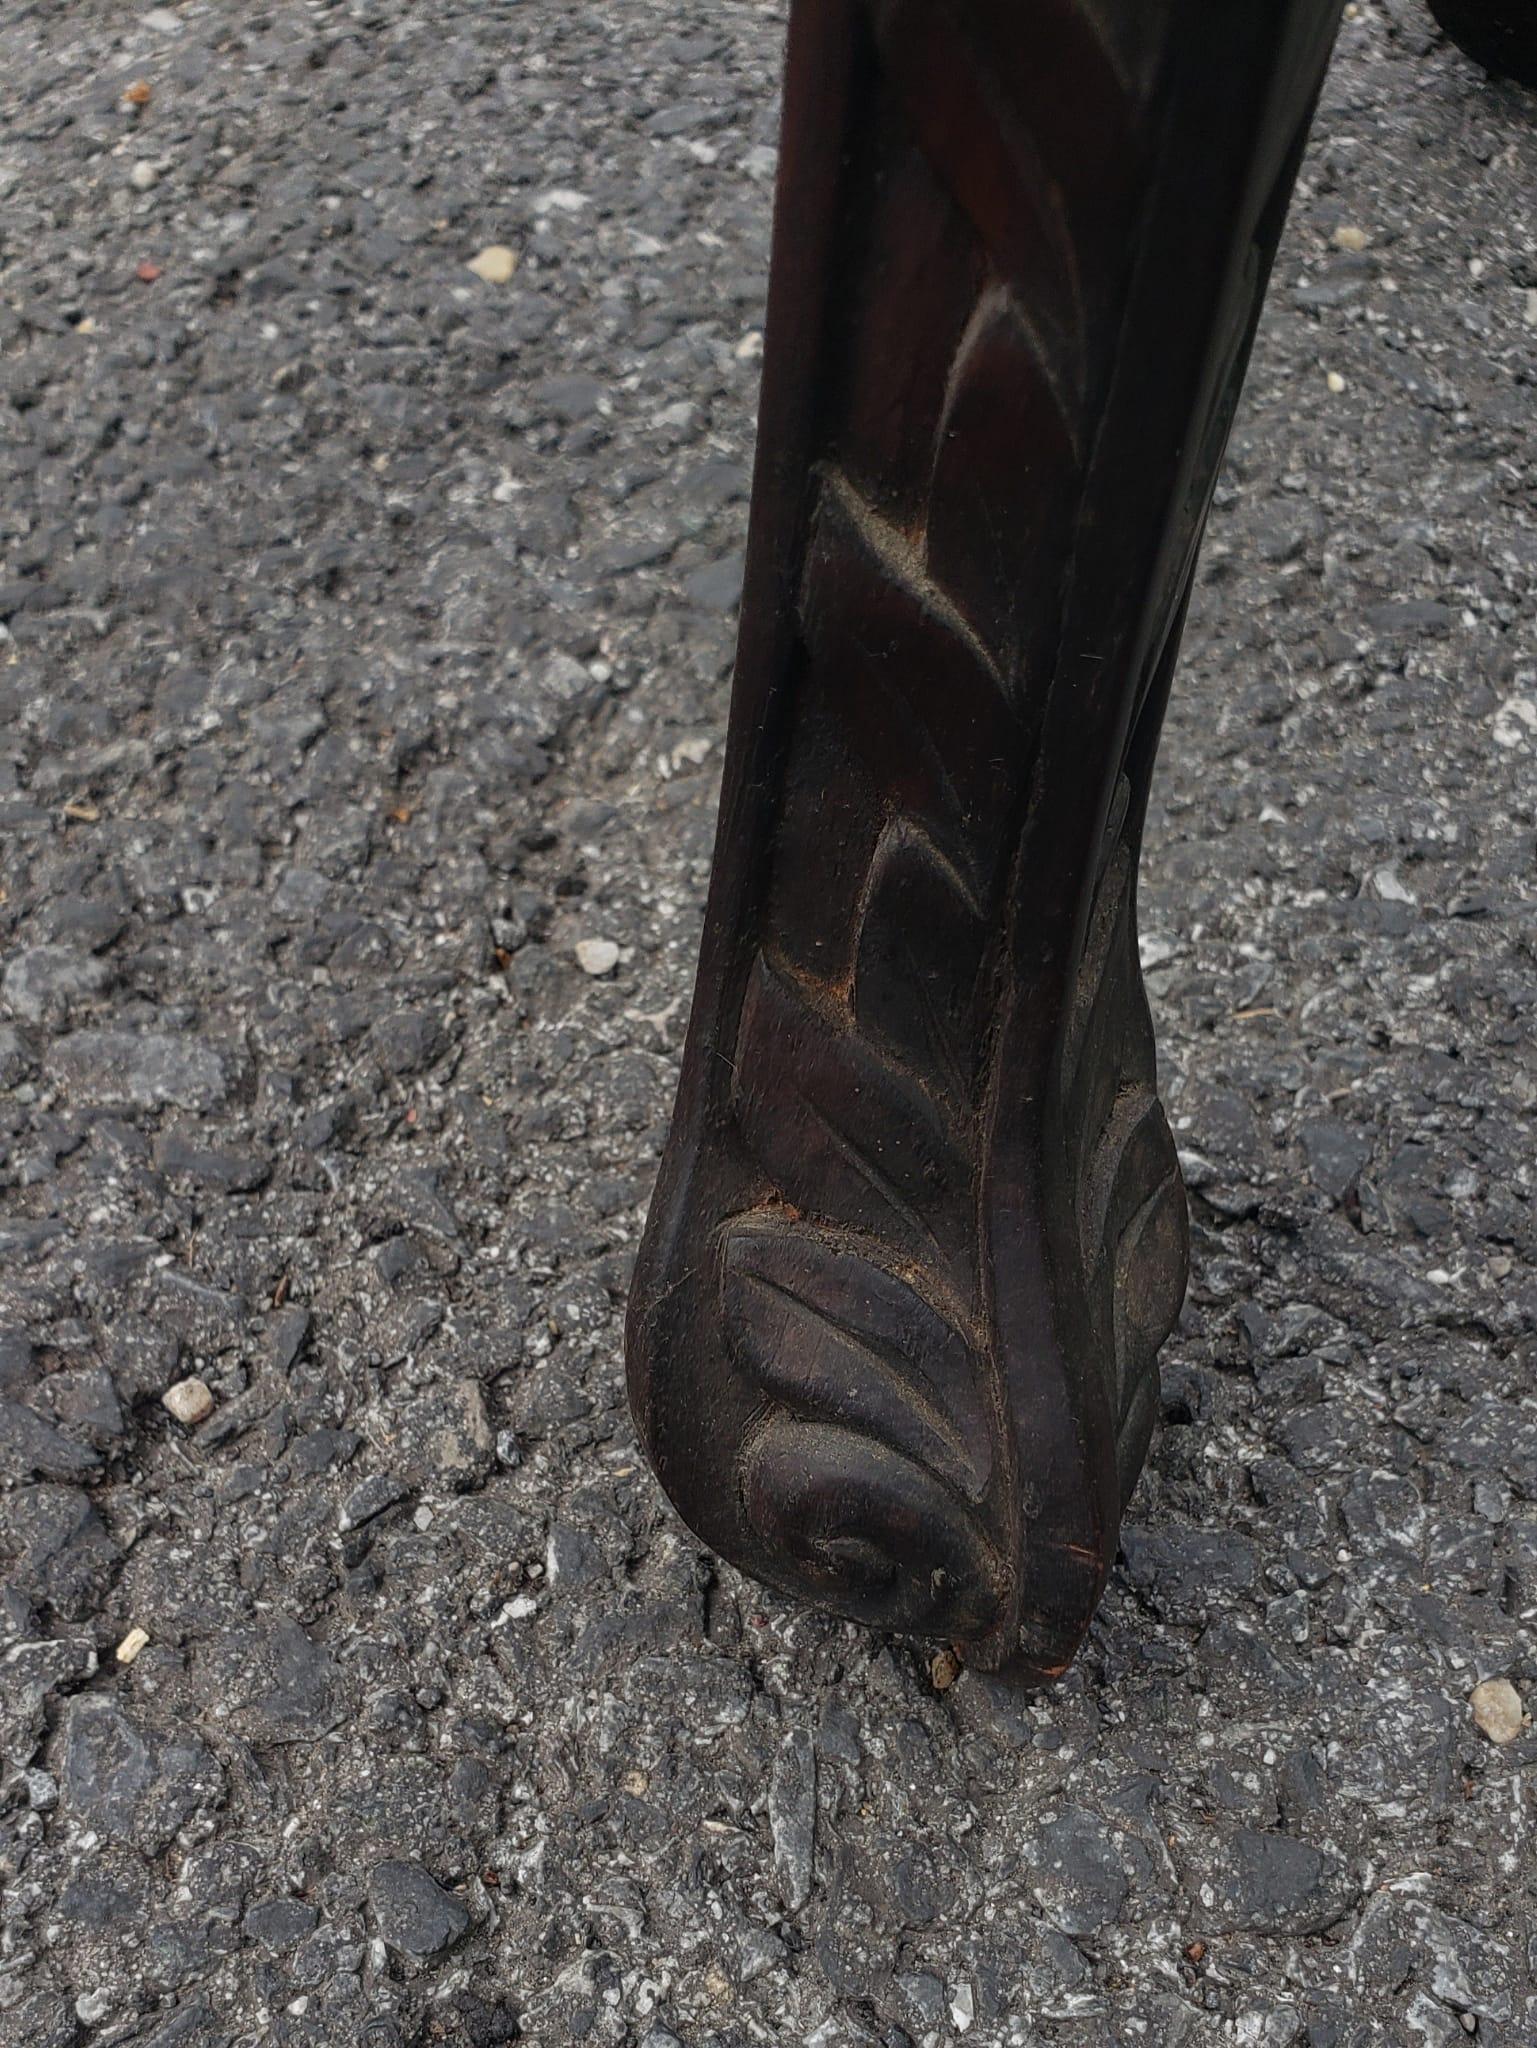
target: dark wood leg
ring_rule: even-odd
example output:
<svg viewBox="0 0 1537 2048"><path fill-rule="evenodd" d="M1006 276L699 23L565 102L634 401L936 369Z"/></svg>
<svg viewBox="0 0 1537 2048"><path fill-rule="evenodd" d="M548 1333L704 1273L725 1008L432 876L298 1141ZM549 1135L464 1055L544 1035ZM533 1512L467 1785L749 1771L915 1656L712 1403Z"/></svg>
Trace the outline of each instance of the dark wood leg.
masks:
<svg viewBox="0 0 1537 2048"><path fill-rule="evenodd" d="M1490 71L1537 89L1537 7L1532 0L1430 0L1431 11L1449 36L1471 57Z"/></svg>
<svg viewBox="0 0 1537 2048"><path fill-rule="evenodd" d="M717 858L682 1086L631 1302L628 1366L637 1425L668 1494L707 1544L772 1585L861 1621L955 1642L972 1662L1044 1678L1066 1667L1092 1619L1157 1408L1155 1358L1184 1297L1188 1230L1174 1147L1155 1092L1153 1037L1136 955L1135 888L1142 815L1196 550L1312 106L1335 31L1336 0L795 0L751 544Z"/></svg>

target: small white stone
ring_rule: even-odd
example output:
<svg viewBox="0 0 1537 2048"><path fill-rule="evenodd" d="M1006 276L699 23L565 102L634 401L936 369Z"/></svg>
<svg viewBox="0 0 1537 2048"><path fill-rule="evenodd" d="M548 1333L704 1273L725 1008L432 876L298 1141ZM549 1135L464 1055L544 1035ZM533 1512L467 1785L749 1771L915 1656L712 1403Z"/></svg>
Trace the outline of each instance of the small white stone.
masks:
<svg viewBox="0 0 1537 2048"><path fill-rule="evenodd" d="M503 286L511 281L519 265L516 251L505 245L491 245L481 250L466 266L486 283Z"/></svg>
<svg viewBox="0 0 1537 2048"><path fill-rule="evenodd" d="M608 939L584 939L577 943L574 950L579 965L586 974L595 978L602 978L613 972L619 961L620 949L616 943Z"/></svg>
<svg viewBox="0 0 1537 2048"><path fill-rule="evenodd" d="M75 2001L75 2013L81 2023L88 2026L94 2026L107 2017L112 2009L112 1998L107 1992L99 1990L81 1994Z"/></svg>
<svg viewBox="0 0 1537 2048"><path fill-rule="evenodd" d="M1345 251L1352 253L1361 253L1367 248L1370 238L1366 231L1355 225L1341 225L1334 231L1333 240L1336 246Z"/></svg>
<svg viewBox="0 0 1537 2048"><path fill-rule="evenodd" d="M180 15L172 8L158 7L149 11L143 18L143 27L161 33L176 33L181 29L182 23Z"/></svg>
<svg viewBox="0 0 1537 2048"><path fill-rule="evenodd" d="M159 177L159 171L156 165L147 159L135 162L130 171L129 181L137 191L146 192L157 184Z"/></svg>
<svg viewBox="0 0 1537 2048"><path fill-rule="evenodd" d="M1339 372L1332 370L1327 373L1326 381L1327 387L1331 394L1338 395L1342 394L1346 388L1346 380Z"/></svg>
<svg viewBox="0 0 1537 2048"><path fill-rule="evenodd" d="M29 1808L35 1812L51 1812L58 1805L59 1791L57 1782L51 1774L41 1768L29 1767L21 1773Z"/></svg>
<svg viewBox="0 0 1537 2048"><path fill-rule="evenodd" d="M575 213L585 209L590 202L587 195L569 188L555 188L539 196L535 202L535 212L542 213L553 211Z"/></svg>
<svg viewBox="0 0 1537 2048"><path fill-rule="evenodd" d="M1398 874L1395 866L1388 864L1375 871L1372 880L1377 893L1382 900L1415 906L1419 899L1404 884Z"/></svg>
<svg viewBox="0 0 1537 2048"><path fill-rule="evenodd" d="M1523 1708L1520 1694L1508 1679L1488 1679L1475 1688L1469 1701L1475 1723L1493 1745L1504 1746L1514 1742L1523 1732Z"/></svg>
<svg viewBox="0 0 1537 2048"><path fill-rule="evenodd" d="M164 1407L180 1422L190 1427L202 1422L212 1413L215 1405L214 1398L206 1383L199 1376L191 1376L169 1388L162 1398Z"/></svg>
<svg viewBox="0 0 1537 2048"><path fill-rule="evenodd" d="M124 1667L132 1665L150 1641L149 1633L141 1627L135 1626L126 1634L117 1647L115 1660Z"/></svg>

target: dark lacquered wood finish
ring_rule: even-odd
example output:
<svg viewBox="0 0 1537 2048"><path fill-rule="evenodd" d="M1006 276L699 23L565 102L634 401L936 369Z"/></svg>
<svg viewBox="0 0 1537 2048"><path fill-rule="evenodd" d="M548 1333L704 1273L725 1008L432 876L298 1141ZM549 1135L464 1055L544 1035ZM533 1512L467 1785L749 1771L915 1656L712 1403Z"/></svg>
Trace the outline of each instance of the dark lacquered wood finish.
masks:
<svg viewBox="0 0 1537 2048"><path fill-rule="evenodd" d="M1196 550L1338 6L1317 0L800 0L794 5L753 522L717 858L682 1086L631 1302L628 1367L637 1426L666 1492L706 1544L775 1587L863 1622L956 1643L975 1664L1044 1679L1066 1667L1093 1616L1156 1411L1156 1355L1183 1302L1188 1235L1176 1154L1159 1102L1136 941L1136 871L1143 812Z"/></svg>
<svg viewBox="0 0 1537 2048"><path fill-rule="evenodd" d="M1429 0L1432 13L1454 41L1471 57L1496 76L1508 77L1531 88L1537 88L1537 0Z"/></svg>

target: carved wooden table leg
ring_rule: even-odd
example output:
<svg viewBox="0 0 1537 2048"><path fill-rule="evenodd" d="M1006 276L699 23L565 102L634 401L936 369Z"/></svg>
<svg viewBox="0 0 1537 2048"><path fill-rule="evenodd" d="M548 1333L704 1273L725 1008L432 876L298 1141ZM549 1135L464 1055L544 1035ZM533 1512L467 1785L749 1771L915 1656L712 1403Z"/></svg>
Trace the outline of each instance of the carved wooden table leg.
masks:
<svg viewBox="0 0 1537 2048"><path fill-rule="evenodd" d="M1156 1412L1155 1357L1184 1296L1188 1231L1174 1147L1154 1090L1154 1042L1135 949L1135 883L1141 821L1196 548L1339 5L1331 0L794 0L753 524L717 858L681 1091L632 1298L628 1362L637 1424L667 1493L704 1541L762 1580L846 1616L957 1643L973 1663L1053 1676L1073 1657L1097 1603Z"/></svg>

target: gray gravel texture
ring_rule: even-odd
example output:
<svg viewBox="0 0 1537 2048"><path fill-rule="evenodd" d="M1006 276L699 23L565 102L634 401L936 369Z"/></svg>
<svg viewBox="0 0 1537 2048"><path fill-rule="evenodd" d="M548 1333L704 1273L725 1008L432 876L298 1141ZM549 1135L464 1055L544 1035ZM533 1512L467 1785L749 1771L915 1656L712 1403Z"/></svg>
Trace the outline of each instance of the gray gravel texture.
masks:
<svg viewBox="0 0 1537 2048"><path fill-rule="evenodd" d="M1537 2043L1537 1732L1496 1747L1469 1704L1490 1677L1537 1703L1537 1216L1533 1202L1537 229L1534 103L1449 51L1411 0L1351 7L1220 493L1152 820L1144 919L1167 1090L1195 1196L1196 1283L1164 1372L1164 1425L1090 1649L1056 1695L1022 1700L972 1676L939 1690L922 1654L782 1605L700 1554L639 1463L621 1392L620 1303L675 1078L708 858L742 538L768 232L781 9L751 0L203 0L142 14L113 0L9 0L0 12L0 933L0 1444L1 2042L26 2045L589 2044L1344 2048ZM213 1397L206 1421L175 1421L161 1396L197 1376ZM519 254L509 285L466 268L489 243ZM591 939L619 948L602 979L574 956Z"/></svg>

